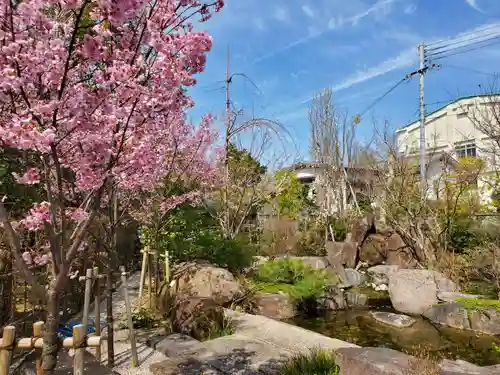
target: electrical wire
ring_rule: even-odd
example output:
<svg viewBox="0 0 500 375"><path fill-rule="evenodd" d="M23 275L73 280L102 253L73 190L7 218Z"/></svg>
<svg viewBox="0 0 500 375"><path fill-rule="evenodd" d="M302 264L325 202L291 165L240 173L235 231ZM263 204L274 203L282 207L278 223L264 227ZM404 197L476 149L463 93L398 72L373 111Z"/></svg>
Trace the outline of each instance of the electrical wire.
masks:
<svg viewBox="0 0 500 375"><path fill-rule="evenodd" d="M464 48L472 46L486 42L497 40L500 38L500 34L498 35L490 38L475 42L471 43L461 46L453 48L446 49L446 50L428 54L427 57L434 57L449 53L455 51L460 50Z"/></svg>
<svg viewBox="0 0 500 375"><path fill-rule="evenodd" d="M432 48L426 48L426 51L432 52L433 51L440 50L444 48L447 48L454 45L466 43L470 41L480 39L491 35L500 36L500 30L497 30L499 31L478 36L464 40L461 40L450 43L446 45L436 47ZM460 47L456 47L454 48L458 48Z"/></svg>
<svg viewBox="0 0 500 375"><path fill-rule="evenodd" d="M500 28L500 24L496 24L488 27L461 34L457 35L453 37L446 38L441 40L430 43L426 46L431 47L437 45L435 44L440 44L444 42L450 41L461 38L467 37L468 35L472 35L489 30L496 28Z"/></svg>
<svg viewBox="0 0 500 375"><path fill-rule="evenodd" d="M429 59L429 60L436 61L449 57L477 50L488 47L494 45L499 44L500 42L500 38L496 38L497 40L488 44L473 48L468 48L470 49L463 50L453 53L448 54L443 56L439 56L436 58L432 58L432 55Z"/></svg>
<svg viewBox="0 0 500 375"><path fill-rule="evenodd" d="M486 72L470 68L459 66L452 64L446 63L443 65L442 66L446 68L447 67L453 68L459 70L467 71L471 72L488 76L498 76L498 73L490 72Z"/></svg>
<svg viewBox="0 0 500 375"><path fill-rule="evenodd" d="M374 100L366 109L361 112L359 116L361 118L371 109L379 102L383 99L393 91L401 84L409 79L409 77L405 77L399 81L394 85L387 91L382 95Z"/></svg>

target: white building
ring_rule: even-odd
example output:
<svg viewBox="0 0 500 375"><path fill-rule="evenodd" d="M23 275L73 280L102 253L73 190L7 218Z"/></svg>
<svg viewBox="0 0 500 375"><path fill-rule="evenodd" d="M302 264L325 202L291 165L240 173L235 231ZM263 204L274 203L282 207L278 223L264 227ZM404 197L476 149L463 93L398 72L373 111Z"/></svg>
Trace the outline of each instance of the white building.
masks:
<svg viewBox="0 0 500 375"><path fill-rule="evenodd" d="M499 107L500 101L500 96L480 95L478 96L462 97L426 115L425 126L425 132L427 163L426 174L429 198L435 198L440 188L440 180L445 168L450 166L450 158L456 162L461 158L469 156L478 157L484 160L486 164L486 170L491 170L497 165L492 148L492 142L484 133L479 130L477 124L484 124L488 122L495 124L500 133ZM396 144L400 155L415 160L416 165L420 165L420 124L418 120L402 128L396 130ZM478 182L478 190L484 203L490 199L491 190L487 189L489 185L483 177Z"/></svg>

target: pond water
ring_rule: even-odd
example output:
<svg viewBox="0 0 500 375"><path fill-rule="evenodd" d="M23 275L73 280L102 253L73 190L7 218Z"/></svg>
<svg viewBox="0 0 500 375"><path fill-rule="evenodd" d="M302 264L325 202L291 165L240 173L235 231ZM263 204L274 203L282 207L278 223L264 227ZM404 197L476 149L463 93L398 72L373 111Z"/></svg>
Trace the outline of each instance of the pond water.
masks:
<svg viewBox="0 0 500 375"><path fill-rule="evenodd" d="M500 353L492 348L496 345L500 345L500 338L491 336L475 334L471 332L435 326L424 319L419 317L414 325L409 328L395 328L375 321L370 315L368 310L346 310L329 313L325 316L317 318L308 318L300 317L293 319L290 323L324 335L366 347L384 347L412 354L420 354L427 352L435 358L461 359L482 366L500 364ZM382 311L395 312L383 308L376 311Z"/></svg>

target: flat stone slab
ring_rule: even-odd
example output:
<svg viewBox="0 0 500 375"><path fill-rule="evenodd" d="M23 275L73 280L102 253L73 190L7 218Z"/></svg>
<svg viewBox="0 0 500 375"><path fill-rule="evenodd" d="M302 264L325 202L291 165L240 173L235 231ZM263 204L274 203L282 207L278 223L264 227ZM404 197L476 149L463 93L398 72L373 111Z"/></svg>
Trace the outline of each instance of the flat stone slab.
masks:
<svg viewBox="0 0 500 375"><path fill-rule="evenodd" d="M204 344L211 354L198 356L196 358L225 373L239 375L255 374L270 375L279 374L279 371L287 360L292 357L292 353L274 345L240 334L235 334L204 342Z"/></svg>
<svg viewBox="0 0 500 375"><path fill-rule="evenodd" d="M232 321L235 326L236 334L239 334L268 343L293 353L302 352L320 347L324 349L329 349L333 350L346 347L358 347L357 345L322 335L302 328L261 316L237 312L233 310L225 309L225 314Z"/></svg>
<svg viewBox="0 0 500 375"><path fill-rule="evenodd" d="M183 359L180 358L176 359L170 359L152 364L149 369L152 375L225 375L224 373L205 364L193 359Z"/></svg>
<svg viewBox="0 0 500 375"><path fill-rule="evenodd" d="M370 315L377 321L384 324L399 328L407 328L412 326L416 321L416 320L406 315L387 312L370 312Z"/></svg>
<svg viewBox="0 0 500 375"><path fill-rule="evenodd" d="M457 299L474 299L481 298L483 297L479 295L467 294L468 293L453 292L439 291L437 294L438 300L442 302L456 302Z"/></svg>
<svg viewBox="0 0 500 375"><path fill-rule="evenodd" d="M148 345L155 349L157 351L171 358L186 357L202 353L207 351L206 346L201 342L187 335L181 334L172 334L166 337L152 338L148 341Z"/></svg>

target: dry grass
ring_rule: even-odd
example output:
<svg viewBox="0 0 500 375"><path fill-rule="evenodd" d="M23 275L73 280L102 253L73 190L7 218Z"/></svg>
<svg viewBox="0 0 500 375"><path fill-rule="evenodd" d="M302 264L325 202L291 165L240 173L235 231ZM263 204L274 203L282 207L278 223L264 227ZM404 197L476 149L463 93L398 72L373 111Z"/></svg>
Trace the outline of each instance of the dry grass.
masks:
<svg viewBox="0 0 500 375"><path fill-rule="evenodd" d="M440 367L437 361L426 348L422 347L418 347L416 352L414 352L409 361L409 365L408 369L403 371L403 375L438 375L440 371Z"/></svg>

